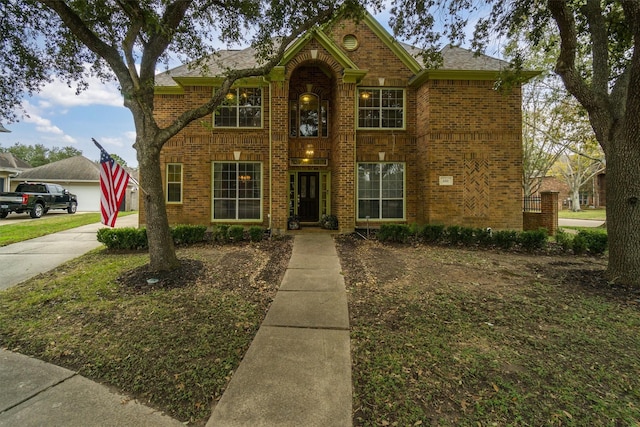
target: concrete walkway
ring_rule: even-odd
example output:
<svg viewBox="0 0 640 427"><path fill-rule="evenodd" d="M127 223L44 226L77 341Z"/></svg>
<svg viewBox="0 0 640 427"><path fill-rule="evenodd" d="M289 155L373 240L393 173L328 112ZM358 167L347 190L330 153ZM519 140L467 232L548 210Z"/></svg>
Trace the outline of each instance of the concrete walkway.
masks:
<svg viewBox="0 0 640 427"><path fill-rule="evenodd" d="M292 256L277 295L264 321L244 358L219 402L215 407L206 427L257 426L326 426L347 427L352 425L352 395L348 308L344 282L339 261L332 237L327 234L300 234L295 236Z"/></svg>

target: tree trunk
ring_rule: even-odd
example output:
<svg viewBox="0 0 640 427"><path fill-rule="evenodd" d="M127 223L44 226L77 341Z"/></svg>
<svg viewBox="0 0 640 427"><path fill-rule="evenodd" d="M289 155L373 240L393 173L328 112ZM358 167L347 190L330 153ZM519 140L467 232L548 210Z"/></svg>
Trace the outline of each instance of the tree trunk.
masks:
<svg viewBox="0 0 640 427"><path fill-rule="evenodd" d="M607 228L609 245L608 279L613 282L640 287L640 166L640 131L637 127L637 123L628 123L610 140L611 148L607 150L606 193Z"/></svg>
<svg viewBox="0 0 640 427"><path fill-rule="evenodd" d="M571 210L574 212L580 212L581 210L580 199L580 195L579 188L575 182L573 183L573 187L571 190L571 204L572 202Z"/></svg>
<svg viewBox="0 0 640 427"><path fill-rule="evenodd" d="M160 164L160 151L148 148L153 146L152 141L137 141L138 160L140 167L140 183L144 193L144 206L146 219L147 237L149 245L150 267L153 271L165 271L177 268L180 264L176 255L172 237L170 231L165 205L163 185Z"/></svg>

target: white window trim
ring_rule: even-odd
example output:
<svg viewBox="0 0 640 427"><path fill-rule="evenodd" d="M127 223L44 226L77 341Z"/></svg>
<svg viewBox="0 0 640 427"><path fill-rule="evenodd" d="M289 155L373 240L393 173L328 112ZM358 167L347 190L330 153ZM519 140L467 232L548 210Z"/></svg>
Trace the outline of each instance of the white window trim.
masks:
<svg viewBox="0 0 640 427"><path fill-rule="evenodd" d="M260 125L255 127L237 126L218 126L215 124L216 120L216 115L217 109L213 112L212 123L212 127L219 129L264 129L264 107L265 101L264 96L265 92L261 86L242 86L240 87L235 87L229 90L231 91L235 91L236 97L240 97L240 90L245 89L259 89L260 91L261 104L260 107ZM239 114L237 114L236 119L236 123L239 124ZM235 109L239 110L240 106L238 104ZM217 108L224 107L222 104Z"/></svg>
<svg viewBox="0 0 640 427"><path fill-rule="evenodd" d="M167 204L176 205L183 204L183 194L184 184L183 179L184 167L182 163L178 163L173 162L173 163L166 163L165 176L166 176L165 183L165 201ZM169 183L174 184L179 182L175 181L169 181L169 166L180 165L180 182L179 180L180 187L180 201L169 201Z"/></svg>
<svg viewBox="0 0 640 427"><path fill-rule="evenodd" d="M360 204L359 202L361 199L358 194L359 190L359 183L358 166L364 164L374 164L378 165L389 164L403 164L403 193L402 197L403 207L403 214L402 218L370 218L369 221L380 222L391 222L406 221L406 212L407 190L406 184L407 172L406 162L401 162L385 161L383 162L357 162L355 174L356 180L356 222L363 222L368 220L365 218L361 218L359 212ZM382 189L380 187L380 197L377 199L382 202ZM381 179L380 186L382 187L382 181ZM379 209L382 209L382 203L381 204ZM385 199L389 201L394 199ZM382 213L380 210L380 217ZM370 198L365 200L371 200Z"/></svg>
<svg viewBox="0 0 640 427"><path fill-rule="evenodd" d="M399 130L406 130L406 120L407 116L406 111L406 105L407 101L406 90L405 88L397 87L358 87L356 91L356 109L355 120L356 129L367 130L392 131ZM383 90L401 90L403 94L402 117L403 122L401 127L361 127L359 126L360 96L361 91L376 91L380 92ZM379 119L382 120L382 113ZM382 106L380 106L380 111L382 111Z"/></svg>
<svg viewBox="0 0 640 427"><path fill-rule="evenodd" d="M264 194L264 167L263 162L255 161L212 161L211 166L211 222L216 223L263 223ZM261 177L260 188L260 212L259 219L215 219L215 211L214 202L215 204L214 189L215 165L218 164L247 164L247 163L260 165L260 173ZM236 202L238 201L238 197L236 195ZM254 200L253 198L248 200ZM237 215L237 209L236 211L236 217Z"/></svg>

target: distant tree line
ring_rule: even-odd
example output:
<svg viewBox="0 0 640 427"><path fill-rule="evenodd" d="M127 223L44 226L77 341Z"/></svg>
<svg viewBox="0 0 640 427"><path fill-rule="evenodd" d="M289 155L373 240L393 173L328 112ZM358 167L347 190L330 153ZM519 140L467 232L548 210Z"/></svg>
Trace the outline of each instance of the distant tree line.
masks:
<svg viewBox="0 0 640 427"><path fill-rule="evenodd" d="M82 151L69 146L60 148L55 146L50 148L41 144L29 145L16 142L13 146L6 148L0 145L0 152L7 152L35 167L54 162L67 158L82 155Z"/></svg>

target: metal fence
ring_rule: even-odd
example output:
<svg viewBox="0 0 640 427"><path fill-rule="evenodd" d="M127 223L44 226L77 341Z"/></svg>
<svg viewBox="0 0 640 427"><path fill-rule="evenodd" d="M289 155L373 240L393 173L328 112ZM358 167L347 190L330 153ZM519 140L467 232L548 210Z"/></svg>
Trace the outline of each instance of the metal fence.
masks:
<svg viewBox="0 0 640 427"><path fill-rule="evenodd" d="M527 196L523 198L523 212L541 212L541 197L539 196Z"/></svg>

